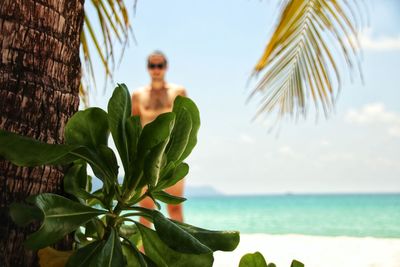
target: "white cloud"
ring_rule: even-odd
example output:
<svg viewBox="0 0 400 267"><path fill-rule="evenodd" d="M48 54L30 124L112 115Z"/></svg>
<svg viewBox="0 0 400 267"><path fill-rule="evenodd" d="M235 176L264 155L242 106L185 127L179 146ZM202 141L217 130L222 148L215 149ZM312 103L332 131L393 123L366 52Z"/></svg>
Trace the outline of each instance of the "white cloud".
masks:
<svg viewBox="0 0 400 267"><path fill-rule="evenodd" d="M329 146L331 145L331 142L330 141L326 139L322 139L321 141L320 139L320 145L322 146L326 146L324 147Z"/></svg>
<svg viewBox="0 0 400 267"><path fill-rule="evenodd" d="M397 126L390 127L388 130L389 135L396 137L400 137L400 125L395 125Z"/></svg>
<svg viewBox="0 0 400 267"><path fill-rule="evenodd" d="M255 142L254 138L253 138L250 136L246 134L241 134L240 137L240 141L247 144L254 144Z"/></svg>
<svg viewBox="0 0 400 267"><path fill-rule="evenodd" d="M400 123L400 114L393 112L387 111L383 103L370 103L358 110L354 109L349 110L346 115L346 120L349 122L361 124L382 123Z"/></svg>
<svg viewBox="0 0 400 267"><path fill-rule="evenodd" d="M333 153L325 154L322 155L318 158L323 162L329 162L346 161L351 161L355 159L355 157L353 153L349 152L331 152Z"/></svg>
<svg viewBox="0 0 400 267"><path fill-rule="evenodd" d="M400 137L400 114L395 112L388 111L383 103L372 103L366 105L360 109L352 109L347 112L345 116L345 120L350 123L364 125L378 125L376 124L383 125L386 129L387 133L392 136Z"/></svg>
<svg viewBox="0 0 400 267"><path fill-rule="evenodd" d="M278 153L283 156L290 157L292 158L297 157L297 153L289 146L287 145L283 145L285 146L281 146L278 150Z"/></svg>
<svg viewBox="0 0 400 267"><path fill-rule="evenodd" d="M358 36L361 44L361 47L366 50L385 51L387 51L400 50L400 36L386 36L374 37L372 36L372 32L370 28L368 28Z"/></svg>
<svg viewBox="0 0 400 267"><path fill-rule="evenodd" d="M400 50L400 35L398 36L385 36L373 37L372 34L372 28L368 28L358 35L358 38L361 44L362 49L368 50L383 51L387 51ZM354 42L354 38L352 38L353 40Z"/></svg>
<svg viewBox="0 0 400 267"><path fill-rule="evenodd" d="M399 161L388 158L380 156L376 157L370 158L365 159L365 163L370 167L377 169L382 167L385 168L397 168L399 167L398 162Z"/></svg>

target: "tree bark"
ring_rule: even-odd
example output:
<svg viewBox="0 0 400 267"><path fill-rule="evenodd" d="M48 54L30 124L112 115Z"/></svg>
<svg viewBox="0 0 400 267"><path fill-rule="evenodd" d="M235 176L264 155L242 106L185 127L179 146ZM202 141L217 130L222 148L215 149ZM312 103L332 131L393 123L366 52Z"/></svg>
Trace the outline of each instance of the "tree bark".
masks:
<svg viewBox="0 0 400 267"><path fill-rule="evenodd" d="M83 8L84 0L0 0L0 128L34 138L49 143L63 143L64 139L63 133L66 122L77 111L79 104L79 98L78 94L81 68L79 56L80 34L83 22ZM32 232L35 227L19 228L10 219L8 213L8 206L15 201L20 202L30 195L46 192L62 192L63 169L54 167L43 167L33 168L17 167L4 160L0 160L0 266L37 266L36 252L25 250L23 246L23 242L28 234ZM70 244L67 239L59 246L67 248Z"/></svg>

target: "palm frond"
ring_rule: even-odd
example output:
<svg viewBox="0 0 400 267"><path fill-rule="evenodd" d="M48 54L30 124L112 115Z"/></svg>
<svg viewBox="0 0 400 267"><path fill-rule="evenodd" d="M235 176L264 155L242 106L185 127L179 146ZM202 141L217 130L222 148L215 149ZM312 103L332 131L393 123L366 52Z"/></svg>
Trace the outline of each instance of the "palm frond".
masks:
<svg viewBox="0 0 400 267"><path fill-rule="evenodd" d="M84 23L84 28L81 34L81 40L85 69L85 74L90 77L83 77L81 82L80 93L81 98L87 106L88 102L88 91L93 83L96 89L96 77L94 73L92 61L92 53L89 47L89 43L93 44L97 53L101 60L105 73L104 77L105 77L107 83L107 79L112 79L112 76L115 65L115 56L114 45L117 43L123 46L122 50L123 51L128 42L130 34L132 34L132 30L129 19L128 12L123 0L91 0L88 4L92 6L85 6L85 8L93 8L97 18L90 17L85 14ZM97 21L100 31L96 32L95 27L93 27L93 23ZM123 53L122 51L121 57L122 59ZM136 0L134 4L136 7Z"/></svg>
<svg viewBox="0 0 400 267"><path fill-rule="evenodd" d="M360 45L357 38L357 33L364 23L359 0L288 0L283 6L279 21L261 58L254 69L253 75L263 74L249 98L253 98L256 93L261 93L261 100L255 116L277 110L279 118L288 115L292 117L301 115L306 117L309 104L313 103L317 112L322 108L326 118L334 108L337 93L341 90L344 71L348 69L351 78L357 71L362 76L361 68L359 64L359 51Z"/></svg>

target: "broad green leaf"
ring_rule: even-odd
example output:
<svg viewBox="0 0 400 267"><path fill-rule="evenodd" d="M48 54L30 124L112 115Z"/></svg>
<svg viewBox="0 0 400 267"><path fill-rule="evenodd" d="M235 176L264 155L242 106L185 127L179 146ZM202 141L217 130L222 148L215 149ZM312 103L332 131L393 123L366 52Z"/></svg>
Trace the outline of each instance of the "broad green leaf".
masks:
<svg viewBox="0 0 400 267"><path fill-rule="evenodd" d="M91 192L92 190L92 176L88 175L87 176L87 181L86 186L85 188L87 192Z"/></svg>
<svg viewBox="0 0 400 267"><path fill-rule="evenodd" d="M84 247L79 249L72 255L67 264L66 267L93 267L97 266L102 267L106 267L123 266L124 261L121 244L118 236L112 227L107 240L96 241Z"/></svg>
<svg viewBox="0 0 400 267"><path fill-rule="evenodd" d="M142 195L142 189L141 187L137 187L137 189L133 191L129 197L127 202L125 203L129 206L131 206L137 203L137 199Z"/></svg>
<svg viewBox="0 0 400 267"><path fill-rule="evenodd" d="M123 253L125 257L126 261L126 267L157 267L157 265L148 257L137 249L137 247L133 247L133 243L129 244L123 242L122 247Z"/></svg>
<svg viewBox="0 0 400 267"><path fill-rule="evenodd" d="M177 96L174 102L173 111L178 117L181 112L185 112L187 111L190 115L192 125L189 137L188 142L184 151L179 158L178 163L182 162L186 158L187 158L193 149L197 142L197 135L200 125L200 118L199 111L197 107L193 101L187 97ZM179 125L176 126L180 127Z"/></svg>
<svg viewBox="0 0 400 267"><path fill-rule="evenodd" d="M167 113L164 113L160 115L153 121L145 126L143 129L139 139L137 161L135 167L135 171L136 175L133 175L132 179L138 179L142 169L143 169L145 160L148 154L157 146L164 143L169 137L173 128L175 120L175 114L171 112ZM150 182L151 176L150 167L151 166L147 165L147 175L139 184L139 188ZM158 159L156 156L154 159ZM159 161L155 161L156 164ZM158 172L158 170L155 171Z"/></svg>
<svg viewBox="0 0 400 267"><path fill-rule="evenodd" d="M67 164L77 159L79 157L69 154L81 146L73 145L49 144L40 142L32 138L25 137L11 132L5 131L0 129L0 156L19 166L35 166L48 165Z"/></svg>
<svg viewBox="0 0 400 267"><path fill-rule="evenodd" d="M173 130L171 136L168 146L166 150L168 161L172 161L175 162L179 160L185 150L190 138L190 133L192 129L192 123L191 116L188 110L183 106L173 111L176 112L176 116L175 125Z"/></svg>
<svg viewBox="0 0 400 267"><path fill-rule="evenodd" d="M78 247L82 247L87 245L95 241L104 239L105 230L105 219L95 218L92 219L82 226L77 228L74 233L74 239L78 246Z"/></svg>
<svg viewBox="0 0 400 267"><path fill-rule="evenodd" d="M69 259L66 265L66 267L93 267L98 266L100 265L96 265L94 261L101 250L104 244L104 241L96 241L94 242L89 244L77 250Z"/></svg>
<svg viewBox="0 0 400 267"><path fill-rule="evenodd" d="M102 189L103 188L101 188L91 193L98 198L94 199L90 199L87 201L87 205L92 207L96 205L100 206L106 209L107 209L107 207L103 205L105 204L98 199L104 199L104 193Z"/></svg>
<svg viewBox="0 0 400 267"><path fill-rule="evenodd" d="M102 161L101 164L103 164L102 167L106 167L106 169L108 172L112 183L116 183L118 178L118 168L119 168L116 157L113 150L109 147L104 145L100 145L98 148L98 152Z"/></svg>
<svg viewBox="0 0 400 267"><path fill-rule="evenodd" d="M67 164L79 159L84 160L90 164L96 176L109 184L116 179L118 171L117 161L113 152L111 149L103 145L99 145L97 148L97 152L87 147L76 145L64 145L43 143L31 138L26 137L13 133L1 130L0 131L0 156L19 166L34 166Z"/></svg>
<svg viewBox="0 0 400 267"><path fill-rule="evenodd" d="M99 219L97 218L93 218L93 219L87 222L84 226L84 235L87 237L94 237L96 234L97 233L96 228L96 223L94 221L95 219ZM100 239L102 238L97 238Z"/></svg>
<svg viewBox="0 0 400 267"><path fill-rule="evenodd" d="M120 228L119 229L119 235L128 239L129 239L133 236L139 234L139 230L138 230L136 225L135 224L131 224L127 225L128 224L122 224ZM135 244L137 243L135 242L131 242Z"/></svg>
<svg viewBox="0 0 400 267"><path fill-rule="evenodd" d="M107 145L109 134L109 128L107 114L103 109L93 107L95 108L89 108L83 111L78 111L68 122L65 128L65 138L66 144L75 145L80 145L88 147L94 150L96 150L99 145Z"/></svg>
<svg viewBox="0 0 400 267"><path fill-rule="evenodd" d="M185 163L181 163L172 171L174 172L168 172L161 180L157 185L157 189L161 190L169 187L174 185L188 174L189 170L189 166Z"/></svg>
<svg viewBox="0 0 400 267"><path fill-rule="evenodd" d="M74 164L69 168L67 173L65 175L63 180L64 186L64 191L78 198L84 199L84 200L92 198L95 198L95 196L86 191L86 189L88 182L88 177L86 168L86 164Z"/></svg>
<svg viewBox="0 0 400 267"><path fill-rule="evenodd" d="M241 259L239 263L239 267L267 267L267 264L263 256L260 252L257 252L253 253L249 253L244 255Z"/></svg>
<svg viewBox="0 0 400 267"><path fill-rule="evenodd" d="M98 145L98 152L83 146L75 145L68 145L48 144L40 142L34 139L21 136L13 133L0 130L0 156L1 156L19 166L30 166L51 165L66 164L74 161L80 159L87 161L91 166L96 176L103 180L110 181L116 179L118 168L115 156L111 149L103 145Z"/></svg>
<svg viewBox="0 0 400 267"><path fill-rule="evenodd" d="M100 219L98 218L94 218L85 224L85 235L86 237L90 237L98 239L102 239L105 233L105 228Z"/></svg>
<svg viewBox="0 0 400 267"><path fill-rule="evenodd" d="M123 244L122 247L123 254L125 258L126 262L127 263L123 266L130 267L147 267L147 265L144 259L140 253L140 252L137 251L137 249L132 247L131 245Z"/></svg>
<svg viewBox="0 0 400 267"><path fill-rule="evenodd" d="M208 247L204 245L190 234L178 226L173 222L164 217L160 212L154 211L152 216L153 220L154 226L160 239L172 249L183 253L200 254L213 253Z"/></svg>
<svg viewBox="0 0 400 267"><path fill-rule="evenodd" d="M86 147L75 151L73 151L78 153L80 158L82 158L90 164L96 176L105 182L107 189L117 179L118 167L114 153L107 145L109 134L109 127L108 116L106 112L99 108L90 108L83 111L77 112L68 122L65 129L65 139L67 144L80 145Z"/></svg>
<svg viewBox="0 0 400 267"><path fill-rule="evenodd" d="M73 238L74 236L74 241L81 247L91 243L87 238L80 227L79 227L74 231Z"/></svg>
<svg viewBox="0 0 400 267"><path fill-rule="evenodd" d="M296 260L293 260L290 267L304 267L304 264Z"/></svg>
<svg viewBox="0 0 400 267"><path fill-rule="evenodd" d="M212 266L213 262L213 257L212 253L198 254L193 254L181 253L174 250L167 246L160 238L156 232L144 226L139 223L137 223L138 228L141 233L144 245L145 253L157 266L162 267L167 267L171 266L178 267L185 267L189 266L194 267L205 267Z"/></svg>
<svg viewBox="0 0 400 267"><path fill-rule="evenodd" d="M116 197L116 190L115 186L113 186L109 188L105 188L103 187L102 191L104 191L104 194L103 201L107 208L107 209L111 209L115 204L114 205L114 201Z"/></svg>
<svg viewBox="0 0 400 267"><path fill-rule="evenodd" d="M159 266L155 264L154 261L153 261L148 257L144 254L142 253L140 253L143 258L145 261L147 265L147 267L157 267Z"/></svg>
<svg viewBox="0 0 400 267"><path fill-rule="evenodd" d="M91 219L101 214L105 214L105 211L91 208L70 200L64 197L55 194L46 193L31 197L27 200L37 206L44 213L44 219L40 229L36 232L28 236L25 245L31 249L36 249L43 248L52 244L59 240L67 234L73 231Z"/></svg>
<svg viewBox="0 0 400 267"><path fill-rule="evenodd" d="M43 220L44 215L42 211L38 208L34 206L28 205L21 203L12 203L9 209L10 215L13 220L17 225L21 226L25 226L33 221L38 220Z"/></svg>
<svg viewBox="0 0 400 267"><path fill-rule="evenodd" d="M197 227L184 223L174 221L174 223L184 230L186 231L202 243L213 251L221 250L222 251L232 251L238 246L240 239L239 232L235 231L213 231Z"/></svg>
<svg viewBox="0 0 400 267"><path fill-rule="evenodd" d="M155 191L157 192L152 192L151 195L156 199L168 204L179 204L187 200L186 199L186 198L175 196L171 195L164 191Z"/></svg>
<svg viewBox="0 0 400 267"><path fill-rule="evenodd" d="M131 245L133 246L140 247L142 244L141 236L139 231L136 225L134 224L128 224L130 225L124 224L123 223L119 229L119 234L120 236L125 238L130 241Z"/></svg>
<svg viewBox="0 0 400 267"><path fill-rule="evenodd" d="M121 243L119 237L119 236L113 228L111 228L111 230L107 240L102 248L102 249L99 254L96 258L96 266L108 267L121 266L122 266L124 261L123 258Z"/></svg>
<svg viewBox="0 0 400 267"><path fill-rule="evenodd" d="M165 179L171 177L173 173L175 170L176 166L174 162L170 161L163 167L160 173L160 182Z"/></svg>
<svg viewBox="0 0 400 267"><path fill-rule="evenodd" d="M132 180L139 177L141 171L141 167L139 166L137 158L139 138L142 132L142 128L139 116L133 116L126 120L126 131L128 143L128 151L130 162L129 161L130 168L130 172L125 174L123 185L123 189L125 192L126 187L131 184ZM136 176L133 175L136 174Z"/></svg>
<svg viewBox="0 0 400 267"><path fill-rule="evenodd" d="M121 158L122 163L124 167L125 173L129 173L129 161L130 163L129 145L127 135L126 122L131 115L132 110L131 105L130 95L128 90L125 84L119 84L114 90L113 94L109 101L108 106L108 119L112 136L114 140L115 145L118 151Z"/></svg>
<svg viewBox="0 0 400 267"><path fill-rule="evenodd" d="M99 145L96 152L93 150L86 147L81 147L71 152L75 156L88 162L96 176L106 184L107 191L111 185L117 181L118 167L116 158L114 153L112 149L104 145Z"/></svg>
<svg viewBox="0 0 400 267"><path fill-rule="evenodd" d="M139 116L132 116L127 119L125 123L126 123L127 136L128 144L128 150L130 161L131 165L136 158L138 142L139 142L139 138L141 134L142 128Z"/></svg>
<svg viewBox="0 0 400 267"><path fill-rule="evenodd" d="M152 185L154 187L157 183L159 179L160 173L162 167L162 163L165 149L168 141L168 137L165 141L159 144L150 150L149 154L146 156L144 164L144 175L146 180L148 184Z"/></svg>
<svg viewBox="0 0 400 267"><path fill-rule="evenodd" d="M175 118L175 114L171 112L167 113L164 113L160 115L153 121L146 125L145 126L142 131L139 139L138 150L140 156L144 156L148 151L159 144L163 142L169 137L174 126Z"/></svg>

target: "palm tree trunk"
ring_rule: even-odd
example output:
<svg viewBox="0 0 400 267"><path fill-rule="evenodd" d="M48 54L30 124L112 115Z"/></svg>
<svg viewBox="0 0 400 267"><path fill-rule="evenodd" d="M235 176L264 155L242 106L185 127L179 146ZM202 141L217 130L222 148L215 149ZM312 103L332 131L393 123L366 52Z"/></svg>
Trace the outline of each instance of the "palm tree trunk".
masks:
<svg viewBox="0 0 400 267"><path fill-rule="evenodd" d="M80 80L79 38L83 22L83 8L84 0L0 0L0 128L34 138L49 143L62 143L64 139L63 133L66 122L77 110L79 105L78 93ZM0 266L37 266L36 253L23 249L23 242L34 227L20 228L13 224L8 215L8 206L15 201L21 201L30 195L42 192L62 192L62 184L63 172L61 168L50 167L28 168L15 166L6 161L0 160ZM67 248L70 244L67 239L59 246Z"/></svg>

